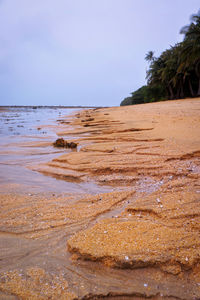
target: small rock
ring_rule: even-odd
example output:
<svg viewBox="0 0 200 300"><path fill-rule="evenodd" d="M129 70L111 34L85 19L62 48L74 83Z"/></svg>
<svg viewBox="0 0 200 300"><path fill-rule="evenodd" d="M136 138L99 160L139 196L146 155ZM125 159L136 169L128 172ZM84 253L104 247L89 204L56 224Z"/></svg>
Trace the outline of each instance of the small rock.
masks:
<svg viewBox="0 0 200 300"><path fill-rule="evenodd" d="M59 138L52 144L56 147L65 147L66 144L64 143L66 143L63 138Z"/></svg>
<svg viewBox="0 0 200 300"><path fill-rule="evenodd" d="M69 143L67 143L67 147L74 149L77 148L77 143L71 142Z"/></svg>
<svg viewBox="0 0 200 300"><path fill-rule="evenodd" d="M69 143L62 138L57 139L53 144L55 147L62 147L74 149L77 148L77 143L73 142L69 142Z"/></svg>

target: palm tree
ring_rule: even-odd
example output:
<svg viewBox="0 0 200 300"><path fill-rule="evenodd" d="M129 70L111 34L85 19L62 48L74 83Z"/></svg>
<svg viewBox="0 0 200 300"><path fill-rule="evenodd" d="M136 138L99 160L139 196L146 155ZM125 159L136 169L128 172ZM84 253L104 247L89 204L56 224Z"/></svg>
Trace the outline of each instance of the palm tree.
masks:
<svg viewBox="0 0 200 300"><path fill-rule="evenodd" d="M149 51L146 55L145 58L146 61L150 62L154 61L155 57L154 56L154 52L153 51Z"/></svg>
<svg viewBox="0 0 200 300"><path fill-rule="evenodd" d="M185 59L184 55L180 55L183 53L180 53L179 61L179 65L177 71L178 74L182 73L183 75L183 82L185 86L188 84L189 92L192 97L196 96L195 95L194 89L192 85L192 78L194 74L194 69L193 65L187 63L189 62Z"/></svg>
<svg viewBox="0 0 200 300"><path fill-rule="evenodd" d="M166 96L165 90L166 91L170 99L183 98L186 96L200 96L200 11L191 17L191 24L186 26L181 29L181 33L184 34L184 38L183 42L177 44L162 52L159 57L155 57L153 51L149 51L144 58L149 62L149 68L146 73L147 86L151 91L151 99L158 99L157 94L158 88L163 93L160 99Z"/></svg>
<svg viewBox="0 0 200 300"><path fill-rule="evenodd" d="M177 46L172 47L171 45L171 48L164 51L161 55L162 58L164 63L163 66L164 67L160 70L161 74L161 80L164 85L169 92L168 93L170 99L175 99L173 98L178 97L177 92L175 97L175 89L176 91L177 81L176 73L177 71Z"/></svg>
<svg viewBox="0 0 200 300"><path fill-rule="evenodd" d="M181 29L180 33L185 35L183 43L183 47L181 55L182 57L182 61L184 61L184 68L186 69L192 66L193 66L198 80L198 83L197 96L200 96L200 9L199 12L191 17L192 22L191 24L186 26Z"/></svg>

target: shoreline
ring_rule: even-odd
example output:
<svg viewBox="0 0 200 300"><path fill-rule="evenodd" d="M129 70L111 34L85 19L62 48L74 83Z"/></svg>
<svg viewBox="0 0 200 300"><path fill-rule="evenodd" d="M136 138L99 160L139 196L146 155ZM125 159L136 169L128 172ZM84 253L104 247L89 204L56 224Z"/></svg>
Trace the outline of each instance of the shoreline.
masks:
<svg viewBox="0 0 200 300"><path fill-rule="evenodd" d="M145 299L149 297L153 299L197 299L200 295L200 248L199 244L200 230L199 224L200 218L199 204L200 200L200 140L199 136L200 122L200 99L189 99L181 101L170 101L134 106L82 110L66 119L72 129L64 128L57 135L65 137L74 136L81 149L60 155L47 163L34 166L34 170L50 175L74 181L89 182L93 180L101 186L110 186L114 190L95 195L72 193L53 194L37 193L25 196L14 192L1 195L1 214L0 237L4 247L3 263L0 290L15 295L21 299L84 299L111 299L116 296L120 299ZM13 250L8 245L18 245ZM16 254L18 263L14 263Z"/></svg>
<svg viewBox="0 0 200 300"><path fill-rule="evenodd" d="M102 108L106 108L108 107L98 106L73 106L57 105L0 105L0 111L1 109L10 108L30 108L34 109L43 108L58 108L62 109L66 108L68 109L73 108L71 109L77 108L84 109L91 108L98 109Z"/></svg>

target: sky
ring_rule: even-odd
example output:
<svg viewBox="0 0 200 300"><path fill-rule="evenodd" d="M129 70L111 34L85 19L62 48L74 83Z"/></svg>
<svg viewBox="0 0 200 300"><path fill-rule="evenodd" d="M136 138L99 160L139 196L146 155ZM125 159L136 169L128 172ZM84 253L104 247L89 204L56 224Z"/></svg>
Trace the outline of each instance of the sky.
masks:
<svg viewBox="0 0 200 300"><path fill-rule="evenodd" d="M179 34L181 28L190 23L190 16L199 10L199 0L0 0L0 105L57 105L118 106L123 99L146 83L145 77L148 65L144 58L146 53L150 50L155 51L155 56L159 56L162 51L178 42L182 41L183 36Z"/></svg>

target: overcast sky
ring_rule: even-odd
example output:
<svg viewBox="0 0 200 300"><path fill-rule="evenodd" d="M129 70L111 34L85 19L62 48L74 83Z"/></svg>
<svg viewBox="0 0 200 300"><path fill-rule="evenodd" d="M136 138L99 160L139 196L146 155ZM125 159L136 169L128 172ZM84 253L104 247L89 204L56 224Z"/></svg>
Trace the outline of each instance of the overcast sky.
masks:
<svg viewBox="0 0 200 300"><path fill-rule="evenodd" d="M189 23L190 14L196 13L199 9L200 0L0 0L0 105L90 105L117 106L131 92L145 84L145 79L147 64L144 59L145 55L149 50L154 50L156 55L183 38L179 33L181 27Z"/></svg>

